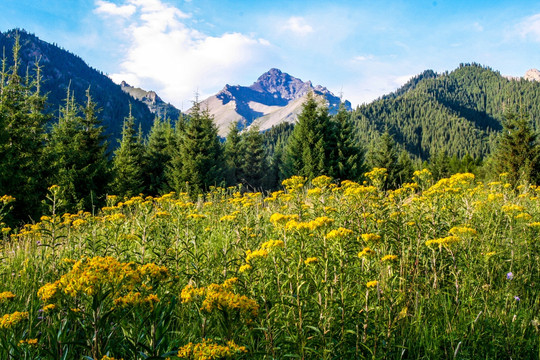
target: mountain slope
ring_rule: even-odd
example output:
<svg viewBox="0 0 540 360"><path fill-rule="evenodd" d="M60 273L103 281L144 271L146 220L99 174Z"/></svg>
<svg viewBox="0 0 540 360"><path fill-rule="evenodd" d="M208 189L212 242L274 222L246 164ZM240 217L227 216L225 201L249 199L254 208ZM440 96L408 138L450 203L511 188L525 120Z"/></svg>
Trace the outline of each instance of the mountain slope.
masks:
<svg viewBox="0 0 540 360"><path fill-rule="evenodd" d="M144 103L123 92L120 86L116 84L103 73L90 67L79 57L57 46L41 40L36 36L23 30L11 30L0 34L0 48L4 49L6 54L10 54L14 43L15 35L19 34L21 68L34 72L36 59L42 67L42 75L43 79L42 86L43 91L48 94L47 111L57 115L59 107L64 104L68 86L74 94L76 102L80 104L85 104L85 93L88 88L93 99L102 110L99 115L103 122L111 146L116 146L116 141L120 136L124 117L128 116L130 102L132 106L132 113L141 125L143 132L147 132L151 126L154 116ZM11 65L12 60L11 56L6 56L7 64Z"/></svg>
<svg viewBox="0 0 540 360"><path fill-rule="evenodd" d="M462 156L468 153L476 157L483 157L490 153L498 133L501 129L501 122L505 111L519 109L529 114L531 123L535 129L540 129L540 83L536 81L528 81L523 78L517 79L507 79L492 69L475 64L462 64L459 68L449 73L425 77L406 90L398 89L393 96L387 96L358 108L353 114L361 142L369 142L387 129L399 144L414 155L424 160L428 159L432 150L446 151L450 155Z"/></svg>
<svg viewBox="0 0 540 360"><path fill-rule="evenodd" d="M122 90L134 98L146 104L150 111L154 114L163 118L176 119L178 118L181 112L175 107L169 103L165 103L154 91L146 91L142 89L131 86L124 81L120 85Z"/></svg>
<svg viewBox="0 0 540 360"><path fill-rule="evenodd" d="M226 135L230 124L236 121L240 122L242 127L247 127L254 123L258 125L260 130L265 130L282 122L294 122L308 93L312 91L328 105L331 113L336 112L339 105L340 99L322 86L313 86L310 81L305 82L274 68L261 75L255 83L248 87L238 85L234 86L227 85L217 94L202 101L203 108L207 108L211 115L213 115L221 136ZM346 105L350 111L350 103L346 100Z"/></svg>

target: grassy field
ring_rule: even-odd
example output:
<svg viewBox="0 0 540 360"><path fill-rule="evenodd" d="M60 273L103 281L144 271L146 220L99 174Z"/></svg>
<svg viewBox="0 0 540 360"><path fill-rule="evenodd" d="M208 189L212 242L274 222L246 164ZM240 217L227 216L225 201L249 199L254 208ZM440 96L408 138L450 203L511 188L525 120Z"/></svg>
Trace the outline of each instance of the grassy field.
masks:
<svg viewBox="0 0 540 360"><path fill-rule="evenodd" d="M216 189L194 200L185 194L168 194L160 197L108 198L108 206L95 213L61 214L61 189L53 185L49 192L50 214L20 229L2 228L0 283L0 359L285 359L538 359L540 355L540 187L523 185L514 190L501 175L501 181L487 184L477 182L472 174L458 174L434 183L426 170L415 173L415 182L389 192L380 191L385 169L374 169L364 184L319 177L309 183L297 176L283 182L283 190L264 196L259 193L238 193L236 188ZM4 195L0 209L5 214L12 199Z"/></svg>

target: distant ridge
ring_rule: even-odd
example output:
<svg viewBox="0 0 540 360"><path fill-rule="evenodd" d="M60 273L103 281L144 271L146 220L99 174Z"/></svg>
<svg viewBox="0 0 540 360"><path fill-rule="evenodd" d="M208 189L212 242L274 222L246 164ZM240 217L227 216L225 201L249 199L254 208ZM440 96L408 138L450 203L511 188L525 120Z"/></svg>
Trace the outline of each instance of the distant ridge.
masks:
<svg viewBox="0 0 540 360"><path fill-rule="evenodd" d="M146 104L150 111L157 116L162 118L177 119L181 112L175 107L169 103L165 103L154 91L146 91L140 88L134 87L128 84L123 80L120 85L122 90L136 99Z"/></svg>

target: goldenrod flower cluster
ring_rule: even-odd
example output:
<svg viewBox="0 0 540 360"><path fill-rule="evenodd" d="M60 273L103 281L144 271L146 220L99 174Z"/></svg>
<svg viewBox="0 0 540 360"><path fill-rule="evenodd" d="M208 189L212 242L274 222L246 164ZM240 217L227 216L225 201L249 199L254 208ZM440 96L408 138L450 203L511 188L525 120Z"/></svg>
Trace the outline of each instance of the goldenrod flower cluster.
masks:
<svg viewBox="0 0 540 360"><path fill-rule="evenodd" d="M261 248L264 249L270 249L278 247L282 247L284 246L284 242L280 240L270 240L266 242L262 244L261 243Z"/></svg>
<svg viewBox="0 0 540 360"><path fill-rule="evenodd" d="M283 224L289 221L296 220L298 220L298 215L286 215L278 213L273 213L270 218L270 222L276 226L280 224Z"/></svg>
<svg viewBox="0 0 540 360"><path fill-rule="evenodd" d="M209 360L227 358L231 357L236 354L248 352L244 346L239 346L232 341L228 341L226 345L220 345L209 339L203 339L201 343L189 343L179 349L177 356L181 358L197 360Z"/></svg>
<svg viewBox="0 0 540 360"><path fill-rule="evenodd" d="M378 285L378 281L376 280L372 280L374 281L370 281L366 283L366 287L368 288L372 288L377 286Z"/></svg>
<svg viewBox="0 0 540 360"><path fill-rule="evenodd" d="M14 295L11 291L8 291L0 293L0 303L3 303L9 300L11 300L15 298L15 293Z"/></svg>
<svg viewBox="0 0 540 360"><path fill-rule="evenodd" d="M222 216L219 221L222 222L232 221L236 220L236 216L234 215L224 215L226 216Z"/></svg>
<svg viewBox="0 0 540 360"><path fill-rule="evenodd" d="M460 239L456 236L453 235L442 238L440 238L426 241L426 243L424 243L428 246L437 245L440 247L443 246L448 246L453 244L459 242Z"/></svg>
<svg viewBox="0 0 540 360"><path fill-rule="evenodd" d="M362 239L366 242L372 242L377 241L381 239L381 236L377 234L370 233L366 233L361 235Z"/></svg>
<svg viewBox="0 0 540 360"><path fill-rule="evenodd" d="M38 339L34 338L35 339L31 339L21 340L19 341L18 346L26 346L24 345L33 346L37 346L38 342Z"/></svg>
<svg viewBox="0 0 540 360"><path fill-rule="evenodd" d="M258 258L263 258L267 256L268 254L268 250L266 249L258 249L253 251L249 250L246 251L246 259L245 257L246 263L248 263L249 264L251 260Z"/></svg>
<svg viewBox="0 0 540 360"><path fill-rule="evenodd" d="M289 192L294 192L302 188L303 188L305 181L306 183L306 178L301 176L294 176L288 179L284 180L283 179L282 185L286 187Z"/></svg>
<svg viewBox="0 0 540 360"><path fill-rule="evenodd" d="M2 195L4 196L0 197L0 202L6 205L10 203L15 201L15 198L11 196L7 195Z"/></svg>
<svg viewBox="0 0 540 360"><path fill-rule="evenodd" d="M26 312L19 312L17 311L11 314L7 314L3 315L0 319L0 329L8 329L26 319L28 319L30 313Z"/></svg>
<svg viewBox="0 0 540 360"><path fill-rule="evenodd" d="M456 226L458 227L454 227L449 230L449 234L456 235L468 235L472 236L477 235L477 231L475 229L464 226Z"/></svg>
<svg viewBox="0 0 540 360"><path fill-rule="evenodd" d="M160 266L153 264L137 265L133 262L123 263L111 257L96 257L92 258L84 258L76 262L70 271L55 282L46 284L38 290L38 297L44 302L48 302L59 292L74 297L82 295L93 296L99 291L106 291L111 290L115 292L111 296L116 296L122 293L128 293L139 287L147 289L152 288L147 284L153 281L157 281L162 280L168 277L168 271L166 267Z"/></svg>
<svg viewBox="0 0 540 360"><path fill-rule="evenodd" d="M331 231L326 235L327 239L343 238L351 234L352 234L353 231L342 227L338 227L340 228Z"/></svg>
<svg viewBox="0 0 540 360"><path fill-rule="evenodd" d="M508 213L513 213L522 212L524 209L524 207L519 205L514 204L510 204L508 205L503 205L501 208L503 212Z"/></svg>
<svg viewBox="0 0 540 360"><path fill-rule="evenodd" d="M127 295L114 299L114 303L116 306L123 307L133 306L148 305L152 309L154 308L154 304L158 303L160 301L156 294L150 294L145 297L139 292L129 292Z"/></svg>
<svg viewBox="0 0 540 360"><path fill-rule="evenodd" d="M233 278L226 281L221 285L217 284L212 284L206 287L195 288L191 285L187 285L181 292L180 297L183 303L189 303L204 297L202 302L201 309L208 312L212 312L214 309L225 310L234 310L244 314L253 316L254 317L258 315L259 306L257 302L243 295L236 294L231 291L232 286L237 280L237 278Z"/></svg>
<svg viewBox="0 0 540 360"><path fill-rule="evenodd" d="M360 258L369 256L375 254L375 250L374 252L371 248L367 247L365 247L362 251L358 253L358 257L360 257Z"/></svg>
<svg viewBox="0 0 540 360"><path fill-rule="evenodd" d="M300 222L293 220L288 221L285 227L288 230L292 230L303 231L305 230L312 231L331 224L335 221L327 216L323 216L307 222Z"/></svg>
<svg viewBox="0 0 540 360"><path fill-rule="evenodd" d="M395 255L387 255L382 258L381 257L381 262L385 262L394 261L398 259L399 258Z"/></svg>
<svg viewBox="0 0 540 360"><path fill-rule="evenodd" d="M123 358L121 359L117 359L113 357L110 357L106 355L105 355L100 359L103 360L123 360Z"/></svg>
<svg viewBox="0 0 540 360"><path fill-rule="evenodd" d="M304 262L306 265L313 264L317 263L318 262L318 258L316 257L308 257Z"/></svg>
<svg viewBox="0 0 540 360"><path fill-rule="evenodd" d="M329 186L332 182L332 178L325 175L322 175L317 177L312 180L312 183L315 187L322 188Z"/></svg>

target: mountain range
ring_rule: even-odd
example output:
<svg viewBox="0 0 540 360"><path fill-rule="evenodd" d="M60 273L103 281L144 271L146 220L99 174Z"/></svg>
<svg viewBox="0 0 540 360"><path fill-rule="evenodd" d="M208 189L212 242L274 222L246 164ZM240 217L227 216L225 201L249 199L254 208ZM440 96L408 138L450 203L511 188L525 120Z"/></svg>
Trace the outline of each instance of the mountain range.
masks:
<svg viewBox="0 0 540 360"><path fill-rule="evenodd" d="M384 130L390 132L400 147L421 160L428 159L434 150L443 151L451 155L483 157L491 151L506 111L518 108L528 114L532 124L537 131L540 126L540 71L531 68L522 78L507 77L488 67L474 64L462 64L455 70L438 74L428 69L395 91L352 110L349 101L344 102L355 124L358 141L363 144L373 143ZM149 131L156 115L173 119L181 115L180 111L162 100L156 92L133 87L126 83L116 84L105 74L89 66L79 57L53 44L48 43L23 30L11 30L0 34L0 45L8 55L13 46L15 37L19 35L21 69L28 69L32 73L37 60L42 67L43 89L48 95L48 111L56 115L65 102L68 89L74 94L77 103L84 104L87 88L102 111L100 115L112 148L116 145L121 133L123 120L131 111L145 134ZM312 91L320 100L328 105L331 113L337 110L341 99L322 86L315 86L309 81L305 81L274 68L263 74L251 86L227 85L216 94L202 101L202 105L213 115L221 136L225 136L231 123L238 122L240 127L258 126L261 131L281 123L294 123L307 94ZM5 56L8 67L12 57Z"/></svg>

